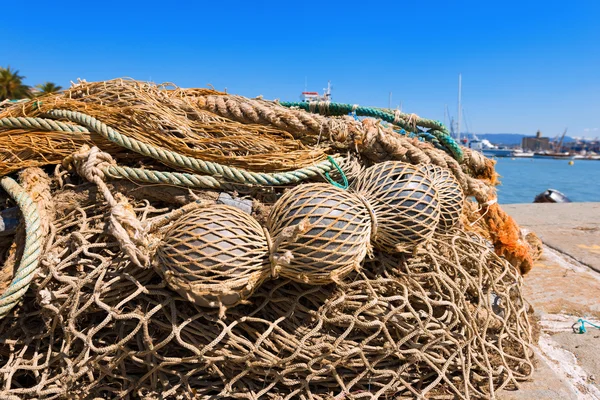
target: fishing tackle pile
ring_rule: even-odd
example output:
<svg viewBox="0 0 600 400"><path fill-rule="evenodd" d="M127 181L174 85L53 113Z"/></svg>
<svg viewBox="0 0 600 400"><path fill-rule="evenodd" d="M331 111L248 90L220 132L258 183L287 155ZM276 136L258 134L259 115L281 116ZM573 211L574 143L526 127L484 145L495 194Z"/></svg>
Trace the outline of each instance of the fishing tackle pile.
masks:
<svg viewBox="0 0 600 400"><path fill-rule="evenodd" d="M208 89L190 89L120 79L103 82L79 82L67 90L1 108L0 114L0 398L234 398L238 399L491 398L501 389L514 389L533 374L533 322L522 292L522 280L539 254L536 235L525 236L495 201L496 172L492 161L455 143L441 123L392 110L326 102L292 103L245 98Z"/></svg>

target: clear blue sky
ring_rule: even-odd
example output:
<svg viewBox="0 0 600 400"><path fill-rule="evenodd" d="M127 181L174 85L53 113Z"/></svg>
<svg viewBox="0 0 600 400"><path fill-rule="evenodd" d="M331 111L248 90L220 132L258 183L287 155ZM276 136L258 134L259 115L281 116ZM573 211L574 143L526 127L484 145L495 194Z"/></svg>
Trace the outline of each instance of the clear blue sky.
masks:
<svg viewBox="0 0 600 400"><path fill-rule="evenodd" d="M394 107L402 101L404 111L443 121L445 104L456 115L457 75L463 75L463 105L470 130L479 133L534 133L539 127L546 135L554 136L568 127L570 136L600 137L600 0L575 1L421 1L365 2L289 1L266 2L212 0L207 2L47 1L4 1L0 17L0 65L19 69L31 86L49 80L67 87L72 79L84 78L89 81L123 77L159 82L170 81L184 87L200 87L208 85L246 96L263 95L269 99L297 100L307 78L309 90L321 90L332 80L334 101L387 107L390 90Z"/></svg>

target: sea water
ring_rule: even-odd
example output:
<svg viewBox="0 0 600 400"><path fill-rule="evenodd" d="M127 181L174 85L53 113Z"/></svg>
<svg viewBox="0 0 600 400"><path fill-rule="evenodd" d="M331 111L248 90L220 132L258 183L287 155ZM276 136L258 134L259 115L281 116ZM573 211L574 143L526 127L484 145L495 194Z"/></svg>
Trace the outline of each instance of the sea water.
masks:
<svg viewBox="0 0 600 400"><path fill-rule="evenodd" d="M523 203L531 203L537 194L541 193L548 189L554 189L561 192L574 202L600 202L600 160L574 160L573 165L569 165L569 159L562 160L531 158L497 158L496 170L501 176L501 185L497 187L498 191L498 200L500 204Z"/></svg>

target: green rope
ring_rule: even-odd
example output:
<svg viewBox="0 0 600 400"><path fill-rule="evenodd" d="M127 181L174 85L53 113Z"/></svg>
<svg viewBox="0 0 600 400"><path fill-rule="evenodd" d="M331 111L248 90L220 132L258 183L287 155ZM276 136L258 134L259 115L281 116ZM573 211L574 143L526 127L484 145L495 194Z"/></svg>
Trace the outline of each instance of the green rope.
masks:
<svg viewBox="0 0 600 400"><path fill-rule="evenodd" d="M343 181L343 183L341 184L337 182L330 177L329 172L325 172L325 176L328 181L333 185L339 188L346 190L348 187L348 180L345 174L341 168L337 163L333 157L329 156L327 158L340 174Z"/></svg>
<svg viewBox="0 0 600 400"><path fill-rule="evenodd" d="M0 127L9 128L37 129L51 131L59 131L73 133L89 133L90 131L86 128L78 125L68 124L50 119L26 117L8 117L0 119Z"/></svg>
<svg viewBox="0 0 600 400"><path fill-rule="evenodd" d="M227 190L236 190L236 185L222 182L211 176L200 175L185 173L170 172L150 170L138 168L133 168L121 166L110 166L102 169L102 171L107 177L115 179L125 179L144 183L167 184L192 188L214 189Z"/></svg>
<svg viewBox="0 0 600 400"><path fill-rule="evenodd" d="M296 107L312 113L315 110L324 115L332 115L337 116L346 115L350 113L356 113L356 115L376 118L396 125L406 130L411 131L414 125L403 119L410 118L410 114L400 114L400 118L396 118L392 110L386 110L378 108L361 106L349 104L329 102L315 102L311 103L305 102L280 102L279 104L285 107ZM430 129L427 133L432 135L443 145L445 150L460 162L464 158L459 145L450 135L446 128L440 122L416 117L413 124L427 127ZM423 132L417 129L418 133Z"/></svg>
<svg viewBox="0 0 600 400"><path fill-rule="evenodd" d="M397 113L400 119L414 122L414 124L426 128L441 131L447 131L446 127L439 121L435 120L426 119L412 114L398 112L395 110L387 108L378 108L388 114L394 115L394 117Z"/></svg>
<svg viewBox="0 0 600 400"><path fill-rule="evenodd" d="M583 334L587 332L585 325L586 323L591 326L600 329L600 326L590 322L581 318L572 326L572 327L575 332L581 334ZM574 326L578 324L580 324L579 328L576 330Z"/></svg>
<svg viewBox="0 0 600 400"><path fill-rule="evenodd" d="M143 183L166 184L184 187L220 190L240 190L243 184L232 184L220 181L210 176L193 174L151 170L146 169L112 165L111 166L100 168L106 177L114 179L124 179ZM349 185L347 178L343 171L332 156L328 156L329 160L338 171L340 173L343 183L340 184L331 178L328 172L324 173L325 178L333 185L342 189L347 189Z"/></svg>
<svg viewBox="0 0 600 400"><path fill-rule="evenodd" d="M292 171L272 173L257 173L223 165L186 156L166 149L147 144L122 134L98 120L83 113L65 110L51 110L46 114L54 118L63 118L84 126L66 124L49 119L29 117L11 118L0 118L0 126L12 128L30 128L69 132L86 132L90 129L116 144L135 152L155 159L167 164L222 178L229 181L247 184L273 186L286 185L295 183L321 176L336 167L327 160L311 166Z"/></svg>
<svg viewBox="0 0 600 400"><path fill-rule="evenodd" d="M5 317L9 312L20 300L26 292L37 270L40 256L43 238L41 237L40 228L41 221L36 204L22 187L9 177L0 178L0 185L13 199L17 204L24 218L25 224L25 236L26 238L23 253L14 277L9 286L0 297L0 318Z"/></svg>

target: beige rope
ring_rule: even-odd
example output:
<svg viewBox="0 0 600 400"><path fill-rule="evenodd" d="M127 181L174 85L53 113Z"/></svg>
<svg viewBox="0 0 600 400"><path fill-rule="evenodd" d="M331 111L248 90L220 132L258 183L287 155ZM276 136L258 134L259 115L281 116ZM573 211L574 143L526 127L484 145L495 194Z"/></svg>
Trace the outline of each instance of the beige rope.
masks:
<svg viewBox="0 0 600 400"><path fill-rule="evenodd" d="M354 196L358 198L362 202L366 209L369 213L371 224L371 241L377 241L378 237L378 223L377 216L372 206L362 193L354 193Z"/></svg>
<svg viewBox="0 0 600 400"><path fill-rule="evenodd" d="M87 180L96 184L110 207L109 226L109 231L117 240L124 251L138 267L145 268L149 267L148 242L146 231L135 215L126 197L118 192L114 197L104 182L102 167L116 164L108 153L102 152L96 147L83 146L80 151L74 154L70 160L73 164L78 174Z"/></svg>

